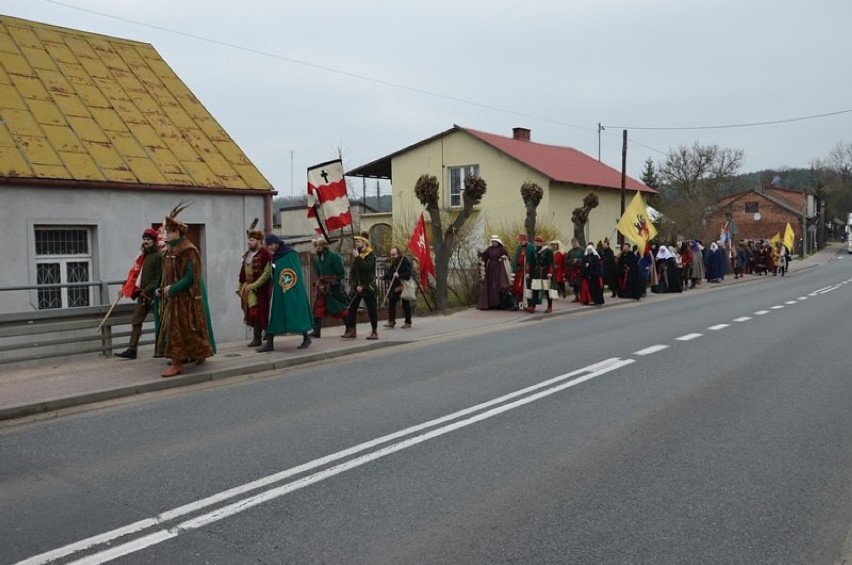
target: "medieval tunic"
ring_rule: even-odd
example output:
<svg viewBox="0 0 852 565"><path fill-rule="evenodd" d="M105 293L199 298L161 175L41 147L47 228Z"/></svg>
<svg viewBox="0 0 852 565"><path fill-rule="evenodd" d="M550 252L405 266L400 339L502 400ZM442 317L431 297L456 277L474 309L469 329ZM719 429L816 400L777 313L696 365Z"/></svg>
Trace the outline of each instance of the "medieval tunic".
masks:
<svg viewBox="0 0 852 565"><path fill-rule="evenodd" d="M202 271L200 256L196 247L183 236L174 241L170 241L164 253L162 288L170 287L168 295L161 303L162 316L159 339L165 340L164 352L166 357L179 360L192 359L198 360L210 357L215 353L215 342L210 321L205 289L201 276Z"/></svg>
<svg viewBox="0 0 852 565"><path fill-rule="evenodd" d="M533 243L521 243L516 247L513 262L513 266L514 276L512 286L516 303L520 304L524 297L524 291L527 287L526 282L526 276L528 273L528 264L535 249Z"/></svg>
<svg viewBox="0 0 852 565"><path fill-rule="evenodd" d="M549 293L551 286L550 282L553 274L554 262L554 254L552 249L548 246L543 246L535 250L530 259L529 270L531 279L530 285L533 290L533 299L530 301L534 304L540 304L545 297L550 305L551 300Z"/></svg>
<svg viewBox="0 0 852 565"><path fill-rule="evenodd" d="M342 284L345 272L342 257L330 248L316 254L313 263L314 272L317 278L317 288L313 308L313 314L315 318L322 318L326 316L341 318L345 316L348 305L348 299L343 291Z"/></svg>
<svg viewBox="0 0 852 565"><path fill-rule="evenodd" d="M269 306L271 295L271 256L268 250L262 247L257 252L248 251L243 255L241 269L239 275L240 290L245 283L247 292L241 294L241 304L244 314L244 321L248 326L266 330L269 314Z"/></svg>
<svg viewBox="0 0 852 565"><path fill-rule="evenodd" d="M582 275L582 266L585 252L583 248L572 246L565 255L565 263L567 282L572 288L576 297L579 293Z"/></svg>
<svg viewBox="0 0 852 565"><path fill-rule="evenodd" d="M298 254L293 247L285 244L280 246L271 260L272 270L272 296L269 321L267 327L267 335L278 335L290 333L303 334L311 330L313 322L310 306Z"/></svg>
<svg viewBox="0 0 852 565"><path fill-rule="evenodd" d="M479 254L479 259L484 262L484 276L481 284L477 308L481 310L510 308L513 304L511 297L511 287L507 271L508 256L505 247L501 245L491 245Z"/></svg>

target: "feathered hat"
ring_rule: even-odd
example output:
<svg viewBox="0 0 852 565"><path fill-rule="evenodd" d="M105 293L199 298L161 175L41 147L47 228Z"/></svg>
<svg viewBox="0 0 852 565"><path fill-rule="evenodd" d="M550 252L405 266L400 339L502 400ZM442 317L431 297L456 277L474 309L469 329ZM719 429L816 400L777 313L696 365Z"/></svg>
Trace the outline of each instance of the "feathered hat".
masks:
<svg viewBox="0 0 852 565"><path fill-rule="evenodd" d="M264 240L264 235L262 231L256 229L259 219L255 218L246 233L247 234L247 238L262 241Z"/></svg>
<svg viewBox="0 0 852 565"><path fill-rule="evenodd" d="M191 202L182 201L172 209L172 211L165 217L164 224L166 231L176 231L182 234L186 233L188 226L183 222L177 219L178 214L189 206Z"/></svg>

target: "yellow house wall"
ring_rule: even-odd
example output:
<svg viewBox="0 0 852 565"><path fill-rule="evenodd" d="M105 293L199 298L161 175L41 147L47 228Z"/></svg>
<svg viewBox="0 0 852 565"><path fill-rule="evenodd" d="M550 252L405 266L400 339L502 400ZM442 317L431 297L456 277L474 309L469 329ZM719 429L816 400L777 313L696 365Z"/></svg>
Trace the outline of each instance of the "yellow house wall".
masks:
<svg viewBox="0 0 852 565"><path fill-rule="evenodd" d="M394 157L392 163L393 226L413 226L423 207L414 194L415 183L422 174L434 175L439 179L440 205L445 211L449 198L449 168L479 164L479 174L487 183L487 191L479 206L475 220L486 239L488 227L524 223L525 212L519 189L524 182L531 181L544 188L544 196L537 210L539 218L546 219L558 229L564 241L570 240L573 233L571 214L574 209L582 205L582 200L592 188L551 182L547 177L464 132L454 131ZM587 240L596 242L606 237L613 239L612 233L620 215L620 192L600 189L595 191L600 199L600 205L592 211L587 229ZM629 191L625 202L629 203L634 193Z"/></svg>

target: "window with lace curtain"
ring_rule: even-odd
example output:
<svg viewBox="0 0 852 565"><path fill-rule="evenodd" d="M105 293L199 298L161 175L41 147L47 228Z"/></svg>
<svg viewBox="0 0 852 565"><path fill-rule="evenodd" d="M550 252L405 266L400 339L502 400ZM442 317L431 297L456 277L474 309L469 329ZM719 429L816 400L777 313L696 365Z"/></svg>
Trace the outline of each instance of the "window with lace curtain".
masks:
<svg viewBox="0 0 852 565"><path fill-rule="evenodd" d="M92 265L91 242L91 230L85 227L35 226L36 285L53 285L88 282L91 280ZM91 306L91 287L85 286L62 287L58 286L51 288L38 288L38 306L40 310Z"/></svg>

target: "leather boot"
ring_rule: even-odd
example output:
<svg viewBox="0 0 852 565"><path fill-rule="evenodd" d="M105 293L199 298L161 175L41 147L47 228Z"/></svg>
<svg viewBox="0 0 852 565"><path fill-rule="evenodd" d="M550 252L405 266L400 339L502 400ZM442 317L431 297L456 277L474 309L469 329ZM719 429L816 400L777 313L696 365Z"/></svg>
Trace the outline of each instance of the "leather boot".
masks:
<svg viewBox="0 0 852 565"><path fill-rule="evenodd" d="M376 330L373 330L370 335L365 339L370 340L377 340L378 338L378 336Z"/></svg>
<svg viewBox="0 0 852 565"><path fill-rule="evenodd" d="M304 333L303 336L303 340L301 344L296 348L298 349L306 349L311 345L312 341L308 333Z"/></svg>
<svg viewBox="0 0 852 565"><path fill-rule="evenodd" d="M355 326L350 328L346 328L345 332L341 337L345 339L354 339L358 336L356 334L356 330Z"/></svg>
<svg viewBox="0 0 852 565"><path fill-rule="evenodd" d="M128 349L123 352L119 353L115 353L113 354L117 357L128 359L136 359L137 357L137 353L135 349Z"/></svg>
<svg viewBox="0 0 852 565"><path fill-rule="evenodd" d="M180 360L173 359L170 367L165 371L161 375L162 377L167 378L175 376L181 374L183 371L183 362Z"/></svg>
<svg viewBox="0 0 852 565"><path fill-rule="evenodd" d="M262 328L255 326L253 329L253 338L251 342L246 347L259 347L262 343Z"/></svg>
<svg viewBox="0 0 852 565"><path fill-rule="evenodd" d="M322 320L321 318L314 318L314 323L312 327L312 332L308 334L309 337L314 338L321 338L321 334Z"/></svg>
<svg viewBox="0 0 852 565"><path fill-rule="evenodd" d="M256 352L261 353L274 351L274 335L267 334L266 339L263 345L255 350Z"/></svg>

